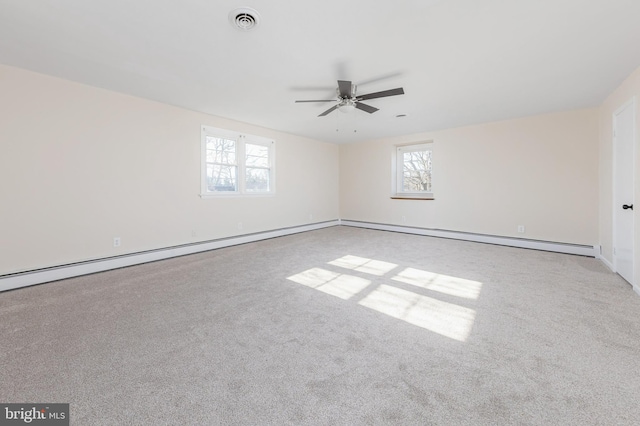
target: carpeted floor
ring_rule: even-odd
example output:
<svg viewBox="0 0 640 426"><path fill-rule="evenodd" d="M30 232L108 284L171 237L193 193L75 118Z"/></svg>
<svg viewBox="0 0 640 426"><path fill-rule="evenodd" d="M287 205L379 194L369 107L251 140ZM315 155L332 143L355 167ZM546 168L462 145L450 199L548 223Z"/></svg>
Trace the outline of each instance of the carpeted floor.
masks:
<svg viewBox="0 0 640 426"><path fill-rule="evenodd" d="M275 425L287 424L332 425L388 424L393 425L592 425L640 425L640 299L625 281L591 258L340 226L22 289L0 293L0 402L69 402L72 425L114 424Z"/></svg>

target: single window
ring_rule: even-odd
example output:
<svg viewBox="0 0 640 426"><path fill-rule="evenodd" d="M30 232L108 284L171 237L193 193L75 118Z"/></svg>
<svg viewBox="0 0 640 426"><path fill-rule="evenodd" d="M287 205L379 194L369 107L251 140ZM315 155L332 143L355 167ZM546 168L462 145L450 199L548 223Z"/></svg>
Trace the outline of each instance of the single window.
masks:
<svg viewBox="0 0 640 426"><path fill-rule="evenodd" d="M274 152L275 142L258 136L248 135L217 128L202 126L202 157L203 161L202 170L202 185L201 196L238 195L251 195L270 194L274 193Z"/></svg>
<svg viewBox="0 0 640 426"><path fill-rule="evenodd" d="M433 156L433 150L432 143L421 143L409 145L396 146L395 159L395 183L394 185L395 195L402 197L433 198L432 164Z"/></svg>

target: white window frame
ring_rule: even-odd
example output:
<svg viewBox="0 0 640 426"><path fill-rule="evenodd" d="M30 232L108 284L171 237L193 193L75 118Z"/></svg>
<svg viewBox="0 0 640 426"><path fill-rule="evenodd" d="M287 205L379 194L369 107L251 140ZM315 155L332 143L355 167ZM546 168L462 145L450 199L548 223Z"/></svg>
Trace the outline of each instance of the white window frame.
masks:
<svg viewBox="0 0 640 426"><path fill-rule="evenodd" d="M434 153L434 145L433 141L423 142L399 145L394 146L393 160L392 165L392 198L434 199L434 169L433 165ZM431 191L406 191L403 189L404 153L409 152L415 152L417 151L431 151L432 161L432 180Z"/></svg>
<svg viewBox="0 0 640 426"><path fill-rule="evenodd" d="M271 196L275 194L275 141L271 139L245 133L239 132L208 126L202 126L201 137L201 186L200 197L205 198L238 197L250 197ZM206 142L207 136L227 139L232 140L236 143L236 160L237 174L236 191L222 191L216 192L208 190L207 179L207 169ZM269 171L269 191L247 191L245 183L246 179L246 144L266 146L269 150L269 163L267 168ZM252 168L261 168L259 167L249 167Z"/></svg>

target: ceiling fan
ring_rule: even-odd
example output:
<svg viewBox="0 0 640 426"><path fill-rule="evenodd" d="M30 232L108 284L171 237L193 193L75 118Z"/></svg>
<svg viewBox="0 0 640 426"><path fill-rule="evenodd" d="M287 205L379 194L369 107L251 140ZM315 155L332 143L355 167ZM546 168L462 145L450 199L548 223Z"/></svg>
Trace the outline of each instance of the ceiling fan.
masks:
<svg viewBox="0 0 640 426"><path fill-rule="evenodd" d="M399 88L393 89L361 95L356 95L357 86L350 81L338 80L338 86L336 90L337 94L337 99L327 100L296 100L295 103L314 102L337 102L334 106L320 114L319 117L325 116L337 109L344 113L357 109L370 113L378 112L378 108L363 103L360 101L404 94L403 88Z"/></svg>

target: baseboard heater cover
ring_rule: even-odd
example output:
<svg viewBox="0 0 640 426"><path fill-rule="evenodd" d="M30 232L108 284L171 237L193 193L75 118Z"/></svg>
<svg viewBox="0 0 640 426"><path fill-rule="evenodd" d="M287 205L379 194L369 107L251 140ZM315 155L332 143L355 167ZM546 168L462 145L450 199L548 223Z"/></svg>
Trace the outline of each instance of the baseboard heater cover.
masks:
<svg viewBox="0 0 640 426"><path fill-rule="evenodd" d="M340 225L396 232L427 236L453 239L522 248L594 257L598 257L600 250L599 246L580 245L518 238L469 233L436 229L413 227L348 220L341 219Z"/></svg>
<svg viewBox="0 0 640 426"><path fill-rule="evenodd" d="M403 233L468 241L579 255L599 258L600 246L590 246L479 234L442 230L338 219L310 224L200 242L94 260L0 276L0 292L38 284L130 266L191 254L298 233L340 225ZM634 287L635 291L640 295L640 288Z"/></svg>
<svg viewBox="0 0 640 426"><path fill-rule="evenodd" d="M283 236L335 226L339 224L339 220L321 222L267 231L188 244L105 258L92 260L70 264L0 276L0 292L43 283L55 281L130 266L201 252Z"/></svg>

